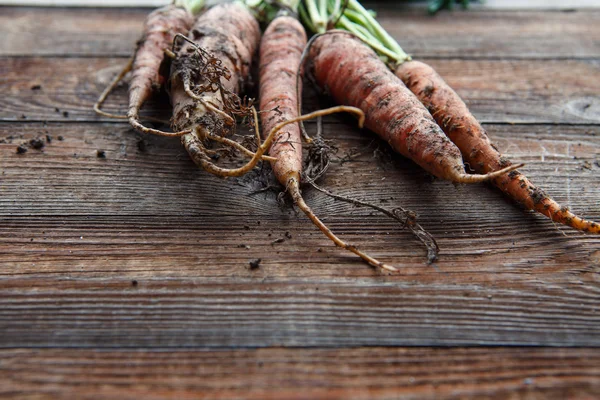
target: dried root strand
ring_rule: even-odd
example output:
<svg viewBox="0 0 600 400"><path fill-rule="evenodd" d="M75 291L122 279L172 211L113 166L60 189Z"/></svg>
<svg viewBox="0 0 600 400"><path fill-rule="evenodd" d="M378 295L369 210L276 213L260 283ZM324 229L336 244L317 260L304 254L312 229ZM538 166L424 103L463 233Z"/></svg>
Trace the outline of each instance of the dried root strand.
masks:
<svg viewBox="0 0 600 400"><path fill-rule="evenodd" d="M175 58L174 62L182 64L178 71L182 74L181 78L184 84L186 93L192 98L201 102L208 109L220 115L230 123L235 124L234 116L246 117L251 121L252 113L253 99L249 99L245 97L242 99L236 94L224 87L220 78L227 80L231 79L231 72L223 65L222 61L214 56L187 37L181 34L177 34L174 39L172 53L177 55L176 48L179 41L184 41L188 43L194 51L192 54L187 54L183 57ZM201 98L202 93L219 93L223 106L223 110L208 103ZM207 82L203 84L198 84L191 88L191 82Z"/></svg>
<svg viewBox="0 0 600 400"><path fill-rule="evenodd" d="M301 168L295 166L295 164L284 164L284 167L275 165L274 169L279 168L280 173L277 179L286 186L286 190L289 194L294 202L326 237L332 241L338 246L357 255L362 259L372 266L389 271L398 271L393 267L388 265L374 258L353 245L349 244L338 237L321 221L307 204L302 196L300 188L300 174ZM364 119L364 114L358 109L345 107L341 106L319 111L311 114L317 117L317 121L318 131L316 137L311 141L309 154L309 158L313 161L313 165L308 172L314 171L319 174L324 172L329 164L329 158L328 154L331 149L322 138L321 133L321 116L336 112L352 112L359 116L359 126L362 126ZM296 155L300 158L299 154L299 150L294 149L291 153L282 152L277 154L282 154L290 158ZM289 135L277 135L277 140L289 140ZM279 125L275 125L271 133L277 132ZM296 144L301 147L301 142Z"/></svg>
<svg viewBox="0 0 600 400"><path fill-rule="evenodd" d="M96 102L93 107L94 111L99 115L109 118L118 119L128 119L128 117L124 115L118 115L106 112L100 109L110 94L115 88L118 84L132 68L134 59L135 58L131 57L123 68L119 73L109 84L103 91Z"/></svg>
<svg viewBox="0 0 600 400"><path fill-rule="evenodd" d="M339 238L320 220L306 203L301 194L299 182L299 176L292 176L288 179L287 190L290 194L294 202L321 231L332 241L338 246L355 254L372 266L393 272L399 271L396 268L379 261L360 250L355 246L347 243Z"/></svg>
<svg viewBox="0 0 600 400"><path fill-rule="evenodd" d="M206 136L206 132L203 133L204 128L199 126L191 134L182 136L182 142L194 162L201 167L218 176L225 177L238 177L247 173L255 167L269 149L278 132L287 125L338 112L347 112L355 114L359 117L358 125L362 127L364 120L364 113L358 108L347 106L337 106L326 109L320 110L279 123L271 130L250 161L242 167L230 169L216 166L206 154L206 148L202 143L199 135ZM252 107L253 118L258 119L256 110ZM254 124L258 124L257 120Z"/></svg>
<svg viewBox="0 0 600 400"><path fill-rule="evenodd" d="M176 132L167 132L160 130L147 127L140 123L137 113L135 114L128 114L128 118L130 125L140 132L147 134L151 134L159 136L170 137L179 137L192 132L189 130L184 130Z"/></svg>
<svg viewBox="0 0 600 400"><path fill-rule="evenodd" d="M246 156L252 158L255 153L250 150L239 143L233 140L223 137L216 135L210 135L209 137L210 139L228 146L233 148L239 151ZM277 158L265 155L262 155L261 159L264 161L273 161L273 162L277 160Z"/></svg>
<svg viewBox="0 0 600 400"><path fill-rule="evenodd" d="M308 183L317 190L335 199L359 206L369 207L378 211L400 222L403 227L408 227L416 238L417 237L425 246L427 250L427 256L428 264L431 264L437 260L439 251L439 247L434 237L417 222L416 213L398 206L391 211L370 203L334 194L327 190L320 187L311 179L307 179Z"/></svg>

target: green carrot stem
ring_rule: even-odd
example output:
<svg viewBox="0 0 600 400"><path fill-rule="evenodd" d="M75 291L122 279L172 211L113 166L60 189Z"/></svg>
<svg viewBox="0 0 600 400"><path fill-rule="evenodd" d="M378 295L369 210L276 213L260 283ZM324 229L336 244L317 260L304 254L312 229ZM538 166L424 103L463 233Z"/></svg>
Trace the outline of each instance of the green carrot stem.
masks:
<svg viewBox="0 0 600 400"><path fill-rule="evenodd" d="M354 23L365 28L374 36L376 35L375 31L372 28L368 22L361 13L354 11L355 10L346 9L344 12L344 16Z"/></svg>
<svg viewBox="0 0 600 400"><path fill-rule="evenodd" d="M298 9L299 15L301 20L308 29L312 32L317 32L317 30L314 26L306 9L303 3L301 3Z"/></svg>
<svg viewBox="0 0 600 400"><path fill-rule="evenodd" d="M337 19L340 15L341 7L341 0L334 0L334 2L333 6L328 6L327 8L329 11L331 16L330 20L331 22L331 18Z"/></svg>
<svg viewBox="0 0 600 400"><path fill-rule="evenodd" d="M320 16L322 20L326 21L328 20L327 7L327 0L319 0L319 6Z"/></svg>
<svg viewBox="0 0 600 400"><path fill-rule="evenodd" d="M392 51L397 54L399 61L409 59L409 56L405 53L396 40L393 39L387 32L367 10L356 0L349 0L348 8L362 14L367 22L371 29L375 31L377 38L379 38L383 45L390 49Z"/></svg>
<svg viewBox="0 0 600 400"><path fill-rule="evenodd" d="M263 23L267 24L277 17L283 14L290 14L294 16L298 13L298 9L301 0L275 0L277 1L269 0L237 0L240 1L254 13L256 18Z"/></svg>
<svg viewBox="0 0 600 400"><path fill-rule="evenodd" d="M410 59L410 57L376 20L371 11L366 10L357 0L304 0L303 4L300 9L301 18L308 28L315 33L322 33L332 27L326 25L328 20L335 23L335 27L346 30L358 36L382 56L395 64L400 64ZM343 7L341 1L345 2Z"/></svg>
<svg viewBox="0 0 600 400"><path fill-rule="evenodd" d="M179 7L186 8L191 14L196 15L202 10L205 4L205 0L175 0L173 4Z"/></svg>
<svg viewBox="0 0 600 400"><path fill-rule="evenodd" d="M315 0L305 0L306 10L312 25L314 27L313 31L316 33L324 33L327 29L327 18L323 17L323 13L320 9L321 4L320 0L318 6Z"/></svg>
<svg viewBox="0 0 600 400"><path fill-rule="evenodd" d="M352 23L349 19L342 15L337 25L343 29L348 31L354 34L367 44L372 47L375 51L396 63L400 63L400 62L405 60L373 38L371 33L363 26Z"/></svg>
<svg viewBox="0 0 600 400"><path fill-rule="evenodd" d="M273 6L277 6L290 9L296 12L300 3L300 0L278 0L276 1L262 0L263 4L264 3L272 4Z"/></svg>

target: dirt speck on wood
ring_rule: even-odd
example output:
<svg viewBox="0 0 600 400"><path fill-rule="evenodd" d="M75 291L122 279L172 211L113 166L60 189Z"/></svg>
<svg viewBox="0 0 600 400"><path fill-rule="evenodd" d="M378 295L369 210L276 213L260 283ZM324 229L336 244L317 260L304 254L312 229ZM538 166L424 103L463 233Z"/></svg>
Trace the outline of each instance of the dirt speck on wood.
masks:
<svg viewBox="0 0 600 400"><path fill-rule="evenodd" d="M29 141L29 145L33 148L37 150L41 150L45 145L45 143L43 139L41 138L34 138Z"/></svg>

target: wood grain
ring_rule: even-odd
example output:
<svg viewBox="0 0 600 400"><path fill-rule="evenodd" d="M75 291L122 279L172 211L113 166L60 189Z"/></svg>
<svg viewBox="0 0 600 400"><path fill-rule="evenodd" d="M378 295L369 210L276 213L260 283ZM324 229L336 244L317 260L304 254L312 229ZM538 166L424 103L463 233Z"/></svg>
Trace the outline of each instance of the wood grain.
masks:
<svg viewBox="0 0 600 400"><path fill-rule="evenodd" d="M382 23L406 50L418 58L424 57L531 58L600 58L600 45L595 38L600 37L600 10L573 10L569 12L517 11L495 11L443 12L432 18L421 9L413 10L375 3L370 5L378 11ZM4 40L0 55L20 56L24 55L69 56L129 56L141 33L143 21L149 9L89 9L47 8L42 10L24 7L12 8L5 7L0 14L0 25Z"/></svg>
<svg viewBox="0 0 600 400"><path fill-rule="evenodd" d="M476 117L485 123L545 123L600 124L600 61L572 60L533 61L437 60L428 60L457 92L463 97ZM0 69L5 71L0 87L5 94L0 100L0 120L11 121L39 120L44 121L101 121L106 119L96 116L91 108L99 94L123 65L124 60L109 58L0 58ZM124 86L106 102L105 110L115 113L123 113L127 105L126 87ZM147 114L156 115L161 112L162 117L169 120L168 100L164 99L162 105L150 104L144 109ZM308 90L305 99L305 110L314 110L319 102L314 90Z"/></svg>
<svg viewBox="0 0 600 400"><path fill-rule="evenodd" d="M0 328L4 333L0 346L122 347L209 346L455 345L480 344L591 346L599 345L597 303L600 238L556 228L546 219L526 213L483 184L456 188L445 182L433 181L411 163L393 154L373 137L343 124L326 125L325 135L336 139L341 155L363 150L352 162L337 163L322 184L330 189L392 208L396 202L419 213L422 224L437 237L443 252L437 269L424 265L424 250L395 223L307 190L307 199L336 232L403 270L398 275L386 276L333 247L304 217L278 207L275 192L250 196L260 185L247 180L223 181L196 169L175 139L146 137L142 152L137 145L141 139L124 124L23 124L1 125L6 143L0 145L2 174L0 212ZM517 161L527 161L531 178L577 211L600 220L598 175L600 142L593 128L577 126L564 127L491 125L499 147ZM14 151L18 143L47 134L55 139L40 152L32 149L21 156ZM249 260L262 258L258 271L248 270ZM97 149L105 150L106 159L97 158Z"/></svg>
<svg viewBox="0 0 600 400"><path fill-rule="evenodd" d="M257 399L381 399L398 398L413 399L492 398L497 399L516 398L539 399L596 398L600 393L600 351L595 349L568 349L492 348L468 349L387 348L378 347L349 349L286 349L183 351L140 351L16 350L0 351L0 395L13 398L94 399L153 399L166 398L189 399L227 399L234 398Z"/></svg>
<svg viewBox="0 0 600 400"><path fill-rule="evenodd" d="M592 277L586 278L584 273L571 271L577 278L549 285L533 284L527 289L496 281L495 285L453 284L441 272L434 283L424 284L407 277L349 279L320 277L284 283L261 272L254 274L232 263L224 273L236 272L232 278L196 278L152 277L150 270L133 285L130 276L124 276L118 271L104 270L101 278L90 278L65 274L58 278L14 278L1 280L0 325L3 335L0 339L0 347L57 348L225 348L248 347L449 346L485 345L498 346L599 346L598 288ZM225 269L227 260L219 260L213 255L212 267ZM538 273L532 278L539 283L545 277ZM95 262L90 260L84 268L93 269ZM203 263L201 254L197 264Z"/></svg>
<svg viewBox="0 0 600 400"><path fill-rule="evenodd" d="M42 210L44 215L74 216L91 214L112 217L115 213L131 215L179 215L184 209L199 215L251 215L279 217L279 211L273 212L274 193L249 196L251 192L262 187L262 183L252 178L224 181L194 167L177 139L136 135L126 123L98 124L23 123L19 124L0 124L0 142L3 195L0 216L27 216ZM335 125L326 125L324 134L338 145L337 161L324 183L333 189L374 202L394 198L408 207L422 207L423 218L438 212L440 218L452 220L451 215L461 208L465 209L456 218L493 220L494 209L503 204L501 195L485 185L469 185L456 188L447 182L433 181L410 161L391 152L388 146L366 130L361 131L341 121ZM523 171L562 203L593 218L598 217L600 194L598 175L600 152L600 133L596 127L578 126L510 125L487 125L491 137L503 153L515 161L527 163ZM53 139L42 151L31 149L25 154L16 154L18 144L49 134ZM330 199L316 204L326 213L353 211L353 207ZM521 218L524 212L508 202L502 212L512 210ZM489 209L469 211L475 204L491 204ZM104 150L106 158L98 158L96 150ZM350 162L341 162L350 154L355 154ZM231 204L219 203L216 199L227 199ZM324 196L311 193L317 202ZM190 193L196 194L194 201L190 201ZM310 133L314 131L314 125L309 124ZM353 186L348 184L351 180L358 183Z"/></svg>

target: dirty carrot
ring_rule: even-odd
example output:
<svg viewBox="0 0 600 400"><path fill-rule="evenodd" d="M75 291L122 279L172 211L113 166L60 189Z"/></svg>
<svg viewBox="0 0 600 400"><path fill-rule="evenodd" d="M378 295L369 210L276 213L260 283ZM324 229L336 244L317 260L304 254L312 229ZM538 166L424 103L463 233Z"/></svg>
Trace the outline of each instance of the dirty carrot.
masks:
<svg viewBox="0 0 600 400"><path fill-rule="evenodd" d="M466 174L460 151L447 137L427 110L404 84L393 75L373 50L359 39L347 32L333 30L317 37L313 41L308 54L308 71L322 89L327 91L338 103L358 107L366 114L366 126L385 140L398 152L411 159L427 171L438 177L458 183L474 183L494 178L516 168L516 165L484 175Z"/></svg>
<svg viewBox="0 0 600 400"><path fill-rule="evenodd" d="M248 80L253 57L258 48L261 35L258 22L248 8L243 4L237 2L217 5L206 12L197 19L187 38L181 36L176 37L170 76L168 85L173 109L172 126L174 130L188 132L182 136L181 140L194 162L208 171L219 176L235 176L243 174L253 167L261 158L262 154L254 155L250 164L241 169L230 170L216 166L210 158L211 152L205 144L208 139L227 143L226 136L235 125L235 117L241 115L252 119L252 106L240 100L238 94L242 92ZM258 148L261 153L267 150Z"/></svg>
<svg viewBox="0 0 600 400"><path fill-rule="evenodd" d="M261 119L264 132L268 132L278 123L299 116L296 86L298 68L301 56L307 41L305 30L297 19L291 16L282 15L275 18L268 26L263 35L260 50L259 78ZM278 161L272 162L273 171L277 180L285 186L290 176L295 174L299 178L302 167L302 141L299 125L289 125L277 134L269 151L270 155L276 157Z"/></svg>
<svg viewBox="0 0 600 400"><path fill-rule="evenodd" d="M466 162L479 174L488 174L511 166L511 162L500 153L490 140L485 130L472 114L459 96L432 67L424 63L412 60L402 49L398 43L382 28L372 15L355 0L348 0L348 4L336 26L355 33L376 50L380 56L385 58L397 77L412 91L427 108L445 133L460 150ZM508 196L528 209L537 211L554 221L584 232L600 233L600 224L580 218L561 206L520 172L514 170L494 178L491 182ZM335 14L334 0L330 0L329 9Z"/></svg>
<svg viewBox="0 0 600 400"><path fill-rule="evenodd" d="M307 41L305 30L297 19L289 14L297 8L298 1L287 1L287 7L281 10L269 24L263 35L260 48L260 103L262 127L265 133L271 132L277 124L299 117L297 77L302 55ZM397 270L377 260L362 251L340 239L318 218L303 198L300 187L302 171L302 138L299 124L289 124L275 135L268 154L277 160L270 163L274 174L280 184L284 186L294 202L323 233L338 246L354 253L373 266L392 271ZM354 110L361 116L360 110Z"/></svg>
<svg viewBox="0 0 600 400"><path fill-rule="evenodd" d="M142 106L158 89L162 88L166 78L161 72L161 65L164 59L164 50L170 48L176 33L187 33L193 22L194 16L203 6L204 0L192 0L184 1L180 0L156 10L149 14L145 21L143 34L137 45L135 53L124 68L104 91L94 106L94 110L101 115L113 118L126 118L133 127L141 132L169 136L173 135L166 132L146 127L139 122L139 113ZM129 87L129 105L126 117L117 116L102 111L101 107L108 95L130 70L132 75Z"/></svg>
<svg viewBox="0 0 600 400"><path fill-rule="evenodd" d="M458 95L430 65L417 61L412 61L401 64L394 72L431 112L440 126L461 151L465 159L476 172L486 173L504 168L511 165L511 161L501 155L497 148L491 142L485 130L468 109L466 105ZM491 182L513 199L528 209L536 211L548 217L554 221L574 228L584 232L600 233L600 224L585 220L575 215L552 199L541 189L530 182L526 176L516 170L496 178Z"/></svg>

